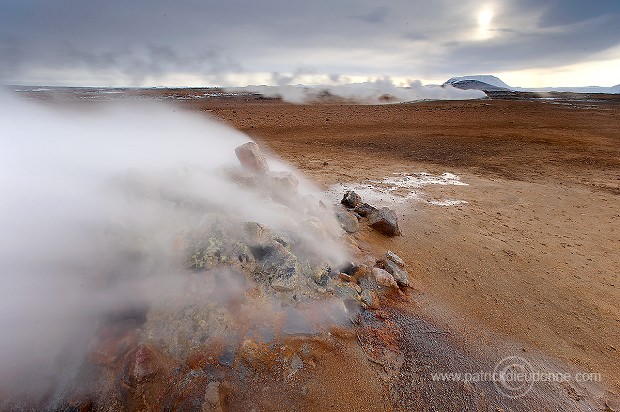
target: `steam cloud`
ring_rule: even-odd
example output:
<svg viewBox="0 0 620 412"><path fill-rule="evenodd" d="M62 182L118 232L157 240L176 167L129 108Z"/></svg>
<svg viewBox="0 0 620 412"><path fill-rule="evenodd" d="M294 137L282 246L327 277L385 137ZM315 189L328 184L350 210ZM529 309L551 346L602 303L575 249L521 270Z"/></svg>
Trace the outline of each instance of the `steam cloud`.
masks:
<svg viewBox="0 0 620 412"><path fill-rule="evenodd" d="M40 378L41 391L50 376L63 372L68 380L73 379L97 319L116 308L142 301L153 307L161 306L173 296L184 296L188 286L176 276L183 266L173 248L179 233L199 226L206 215L214 212L236 221L256 221L281 231L294 227L301 219L301 211L268 201L257 191L242 188L227 174L227 169L239 168L234 149L250 139L242 133L215 122L162 105L126 103L77 109L52 108L0 94L0 186L3 196L0 206L0 324L3 338L0 342L0 389L14 389L26 382L28 390L36 393L38 387L32 376ZM346 254L337 243L317 239L308 231L308 253L320 255L337 262L346 259ZM208 292L208 298L224 300L238 289L232 277ZM305 194L317 191L309 182L301 180L297 201ZM270 158L271 169L285 171L291 168ZM340 231L326 210L325 222L330 230Z"/></svg>
<svg viewBox="0 0 620 412"><path fill-rule="evenodd" d="M280 76L275 78L277 86L249 86L242 88L227 88L233 92L242 90L261 94L266 97L279 97L288 102L302 104L316 101L323 97L332 96L359 103L366 104L393 103L426 100L460 100L485 98L486 94L479 90L462 90L450 86L424 85L419 81L410 82L407 87L400 87L396 85L387 77L382 78L371 82L330 85L317 85L311 86L286 84L277 80L293 80L295 75L290 78L284 78Z"/></svg>

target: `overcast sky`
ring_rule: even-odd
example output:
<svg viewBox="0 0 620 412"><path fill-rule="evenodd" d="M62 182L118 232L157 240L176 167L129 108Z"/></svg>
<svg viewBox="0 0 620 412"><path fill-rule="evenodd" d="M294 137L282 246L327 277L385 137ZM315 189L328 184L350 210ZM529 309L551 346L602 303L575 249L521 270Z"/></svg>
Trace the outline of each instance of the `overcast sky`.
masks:
<svg viewBox="0 0 620 412"><path fill-rule="evenodd" d="M476 74L496 74L509 85L526 87L557 86L614 85L620 83L620 0L387 0L179 0L175 1L151 0L0 0L0 84L124 85L230 85L360 81L386 76L398 81L419 79L426 83L440 83L453 76Z"/></svg>

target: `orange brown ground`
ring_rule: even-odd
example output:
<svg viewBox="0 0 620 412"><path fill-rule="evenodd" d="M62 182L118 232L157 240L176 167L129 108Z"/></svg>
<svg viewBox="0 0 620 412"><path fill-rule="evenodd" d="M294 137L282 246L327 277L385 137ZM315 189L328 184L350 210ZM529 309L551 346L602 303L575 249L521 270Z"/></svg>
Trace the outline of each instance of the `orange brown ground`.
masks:
<svg viewBox="0 0 620 412"><path fill-rule="evenodd" d="M420 302L433 302L452 314L452 320L466 319L467 324L477 326L588 371L601 372L606 383L617 391L620 387L620 177L620 99L611 97L597 102L565 102L561 105L543 101L490 100L369 106L332 103L297 106L271 100L230 100L190 102L187 106L213 115L244 131L323 185L385 177L395 172L457 173L469 186L437 186L424 190L434 196L463 199L470 203L457 207L441 207L414 202L400 209L403 238L385 238L368 232L362 235L380 250L392 249L408 262Z"/></svg>

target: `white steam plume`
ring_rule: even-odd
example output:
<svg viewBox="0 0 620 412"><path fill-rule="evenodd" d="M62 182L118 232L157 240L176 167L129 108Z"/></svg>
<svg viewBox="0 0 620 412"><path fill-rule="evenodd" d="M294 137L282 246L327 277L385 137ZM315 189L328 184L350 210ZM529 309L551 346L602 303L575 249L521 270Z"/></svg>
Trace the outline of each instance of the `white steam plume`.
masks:
<svg viewBox="0 0 620 412"><path fill-rule="evenodd" d="M486 94L479 90L462 90L449 85L442 86L434 85L424 85L419 81L412 81L405 87L397 86L390 78L386 77L377 80L360 83L355 83L331 85L285 85L280 82L275 86L249 86L241 88L226 88L233 93L241 91L258 93L264 96L273 98L278 97L285 101L298 104L312 103L326 96L331 96L362 104L379 104L418 101L425 100L461 100L485 98Z"/></svg>
<svg viewBox="0 0 620 412"><path fill-rule="evenodd" d="M69 367L62 359L62 353L78 354L91 335L94 321L115 308L145 299L149 305L157 305L159 298L182 292L183 287L175 283L173 274L182 268L173 252L175 237L185 229L197 227L206 214L215 212L239 221L256 221L282 231L302 220L301 210L265 201L263 194L237 185L226 172L226 168L239 168L234 149L250 139L242 133L202 117L157 104L116 103L112 106L99 106L84 109L52 108L0 94L0 227L2 231L0 240L0 390L21 385L22 379L27 380L29 389L38 390L30 372L36 371L43 389L49 376ZM310 251L337 262L346 258L346 254L337 243L311 238L312 234L306 234ZM311 184L302 180L299 196L316 190ZM270 158L271 169L290 170L287 166ZM336 226L335 221L325 218L328 223Z"/></svg>

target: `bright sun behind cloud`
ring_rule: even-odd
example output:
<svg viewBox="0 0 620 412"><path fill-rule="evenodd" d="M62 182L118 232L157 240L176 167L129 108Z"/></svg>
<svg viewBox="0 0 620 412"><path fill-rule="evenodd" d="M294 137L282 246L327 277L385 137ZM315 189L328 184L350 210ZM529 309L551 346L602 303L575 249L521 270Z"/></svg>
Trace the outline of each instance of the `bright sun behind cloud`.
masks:
<svg viewBox="0 0 620 412"><path fill-rule="evenodd" d="M479 12L478 17L478 22L481 27L488 27L490 24L493 17L493 11L489 9L484 9Z"/></svg>
<svg viewBox="0 0 620 412"><path fill-rule="evenodd" d="M493 36L491 30L490 32L490 27L494 14L493 10L489 8L483 8L478 12L477 19L478 23L477 34L476 38L479 40L484 40L488 39Z"/></svg>

